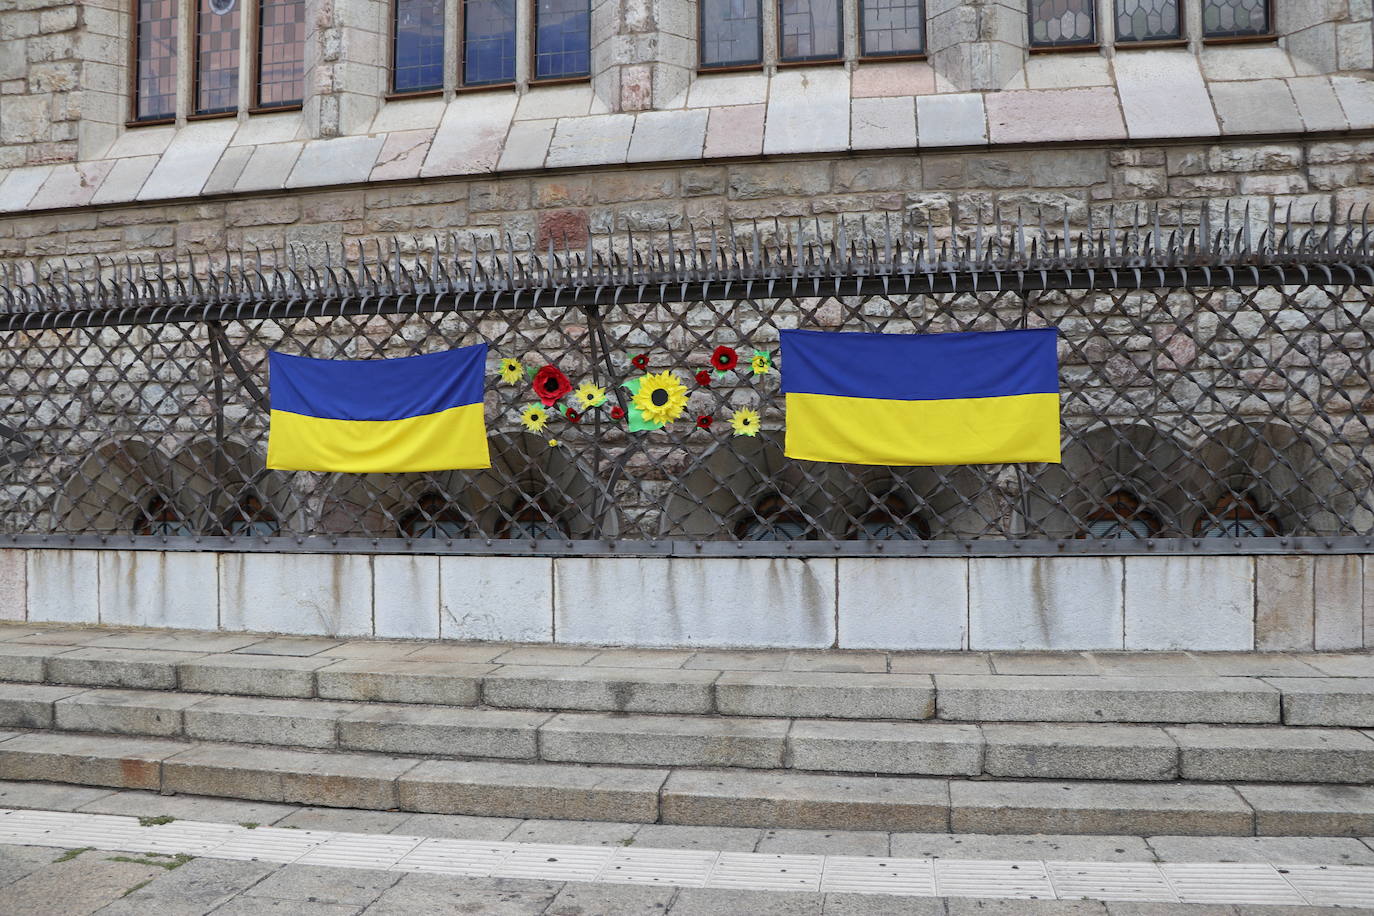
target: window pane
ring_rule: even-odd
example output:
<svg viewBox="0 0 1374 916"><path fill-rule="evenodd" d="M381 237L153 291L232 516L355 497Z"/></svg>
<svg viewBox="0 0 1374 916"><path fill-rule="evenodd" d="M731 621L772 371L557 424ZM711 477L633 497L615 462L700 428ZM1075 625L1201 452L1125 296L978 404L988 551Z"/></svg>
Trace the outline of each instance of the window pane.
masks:
<svg viewBox="0 0 1374 916"><path fill-rule="evenodd" d="M443 88L444 45L443 0L395 0L396 19L394 49L393 90L398 93L422 91Z"/></svg>
<svg viewBox="0 0 1374 916"><path fill-rule="evenodd" d="M1094 0L1031 0L1029 11L1030 38L1032 46L1045 47L1081 45L1090 45L1096 42L1094 11Z"/></svg>
<svg viewBox="0 0 1374 916"><path fill-rule="evenodd" d="M138 0L138 17L136 43L137 65L135 119L140 120L151 120L175 117L176 107L176 63L178 39L177 0Z"/></svg>
<svg viewBox="0 0 1374 916"><path fill-rule="evenodd" d="M1112 519L1091 520L1088 525L1088 534L1094 539L1147 539L1152 537L1151 527L1145 520L1139 519L1116 520Z"/></svg>
<svg viewBox="0 0 1374 916"><path fill-rule="evenodd" d="M761 17L760 0L702 0L701 9L700 61L703 68L761 63Z"/></svg>
<svg viewBox="0 0 1374 916"><path fill-rule="evenodd" d="M1213 38L1270 34L1272 30L1269 21L1268 0L1203 0L1203 24L1205 37Z"/></svg>
<svg viewBox="0 0 1374 916"><path fill-rule="evenodd" d="M258 62L258 83L257 106L266 108L300 104L303 98L303 79L305 20L304 0L260 0L260 38Z"/></svg>
<svg viewBox="0 0 1374 916"><path fill-rule="evenodd" d="M781 58L786 61L838 58L842 55L840 6L838 0L779 0L781 43Z"/></svg>
<svg viewBox="0 0 1374 916"><path fill-rule="evenodd" d="M590 7L589 0L536 0L536 55L535 78L542 79L586 76L590 74Z"/></svg>
<svg viewBox="0 0 1374 916"><path fill-rule="evenodd" d="M924 0L861 0L862 52L865 56L924 53Z"/></svg>
<svg viewBox="0 0 1374 916"><path fill-rule="evenodd" d="M513 82L515 78L516 58L516 0L466 0L463 5L464 21L464 85L474 85Z"/></svg>
<svg viewBox="0 0 1374 916"><path fill-rule="evenodd" d="M200 0L197 24L196 114L206 114L236 111L238 105L239 5L235 2L230 11L222 13L214 11L211 0ZM228 4L214 3L222 9Z"/></svg>

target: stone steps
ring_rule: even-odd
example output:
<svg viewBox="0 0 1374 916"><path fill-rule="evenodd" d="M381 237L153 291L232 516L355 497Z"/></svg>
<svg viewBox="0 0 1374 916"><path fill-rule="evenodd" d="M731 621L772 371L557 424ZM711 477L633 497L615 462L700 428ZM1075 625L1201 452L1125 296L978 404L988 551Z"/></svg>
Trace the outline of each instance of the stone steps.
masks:
<svg viewBox="0 0 1374 916"><path fill-rule="evenodd" d="M1374 783L1374 736L1361 730L1318 727L1048 723L971 723L596 713L338 701L0 683L0 726L420 756L612 765L726 768L896 775L1147 781L1242 781L1357 784Z"/></svg>
<svg viewBox="0 0 1374 916"><path fill-rule="evenodd" d="M1232 784L990 780L876 777L687 768L586 766L551 763L433 760L402 756L205 743L174 739L43 732L0 734L0 770L6 778L314 805L497 817L531 817L688 825L1001 834L1357 836L1374 834L1374 788L1348 786L1276 786Z"/></svg>

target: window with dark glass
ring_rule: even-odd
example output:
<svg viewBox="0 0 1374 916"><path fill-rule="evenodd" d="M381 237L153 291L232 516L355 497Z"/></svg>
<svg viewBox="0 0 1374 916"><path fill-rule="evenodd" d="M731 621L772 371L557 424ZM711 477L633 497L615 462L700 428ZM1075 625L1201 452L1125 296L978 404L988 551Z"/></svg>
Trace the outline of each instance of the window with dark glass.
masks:
<svg viewBox="0 0 1374 916"><path fill-rule="evenodd" d="M259 42L257 60L256 106L260 108L289 107L301 104L303 97L305 18L304 0L260 0L259 13Z"/></svg>
<svg viewBox="0 0 1374 916"><path fill-rule="evenodd" d="M1067 47L1096 44L1096 36L1094 6L1096 0L1030 0L1029 11L1029 26L1030 42L1033 47Z"/></svg>
<svg viewBox="0 0 1374 916"><path fill-rule="evenodd" d="M568 535L563 525L547 508L542 502L538 501L523 506L502 524L501 537L520 540L550 540L565 539Z"/></svg>
<svg viewBox="0 0 1374 916"><path fill-rule="evenodd" d="M239 26L239 4L230 0L199 0L197 20L195 92L195 114L216 114L236 111L238 102Z"/></svg>
<svg viewBox="0 0 1374 916"><path fill-rule="evenodd" d="M923 540L929 538L929 530L924 520L914 513L906 501L893 493L870 509L859 519L855 535L859 540Z"/></svg>
<svg viewBox="0 0 1374 916"><path fill-rule="evenodd" d="M160 120L174 118L176 111L176 67L178 47L178 0L137 0L135 99L134 120Z"/></svg>
<svg viewBox="0 0 1374 916"><path fill-rule="evenodd" d="M736 527L736 535L740 540L763 541L782 541L803 539L810 527L800 512L786 504L781 497L775 495L761 499Z"/></svg>
<svg viewBox="0 0 1374 916"><path fill-rule="evenodd" d="M535 7L535 80L584 77L590 75L590 0L537 0Z"/></svg>
<svg viewBox="0 0 1374 916"><path fill-rule="evenodd" d="M1181 24L1181 0L1115 0L1115 38L1118 43L1152 42L1178 40L1182 37Z"/></svg>
<svg viewBox="0 0 1374 916"><path fill-rule="evenodd" d="M1209 38L1236 38L1269 35L1272 31L1270 0L1203 0L1202 13L1204 37Z"/></svg>
<svg viewBox="0 0 1374 916"><path fill-rule="evenodd" d="M430 493L422 496L417 501L414 509L402 517L399 522L404 537L417 539L450 539L466 537L467 522L459 510L437 494Z"/></svg>
<svg viewBox="0 0 1374 916"><path fill-rule="evenodd" d="M924 0L860 0L861 42L861 54L868 57L879 56L914 55L924 53L925 42L924 27Z"/></svg>
<svg viewBox="0 0 1374 916"><path fill-rule="evenodd" d="M780 55L782 61L834 60L843 56L841 0L778 0Z"/></svg>
<svg viewBox="0 0 1374 916"><path fill-rule="evenodd" d="M1157 516L1142 507L1139 500L1132 494L1122 491L1118 491L1107 497L1104 504L1089 514L1087 528L1084 536L1096 539L1145 539L1157 536L1162 528Z"/></svg>
<svg viewBox="0 0 1374 916"><path fill-rule="evenodd" d="M1194 532L1195 537L1206 538L1270 537L1278 535L1278 526L1273 520L1262 512L1250 496L1227 495L1197 521Z"/></svg>
<svg viewBox="0 0 1374 916"><path fill-rule="evenodd" d="M159 536L163 537L188 536L194 534L190 526L171 503L160 497L153 497L146 503L137 508L132 526L135 534L146 536Z"/></svg>
<svg viewBox="0 0 1374 916"><path fill-rule="evenodd" d="M717 68L758 64L762 59L762 24L760 0L702 0L699 5L700 23L700 63L703 68Z"/></svg>
<svg viewBox="0 0 1374 916"><path fill-rule="evenodd" d="M280 525L275 515L258 497L250 495L242 499L228 514L224 520L223 527L227 535L237 537L271 537L279 532Z"/></svg>
<svg viewBox="0 0 1374 916"><path fill-rule="evenodd" d="M408 93L436 90L443 88L444 54L444 0L394 0L395 8L392 88L395 93Z"/></svg>
<svg viewBox="0 0 1374 916"><path fill-rule="evenodd" d="M463 84L469 86L493 85L514 82L516 75L516 0L464 0L462 5L463 17Z"/></svg>

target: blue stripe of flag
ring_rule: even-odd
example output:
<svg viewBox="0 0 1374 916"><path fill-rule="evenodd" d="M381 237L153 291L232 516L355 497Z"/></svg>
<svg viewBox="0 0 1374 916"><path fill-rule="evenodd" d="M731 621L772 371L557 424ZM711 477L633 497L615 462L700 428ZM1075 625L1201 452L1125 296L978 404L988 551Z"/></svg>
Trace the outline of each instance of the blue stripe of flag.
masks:
<svg viewBox="0 0 1374 916"><path fill-rule="evenodd" d="M269 352L271 409L326 419L377 421L398 420L437 413L455 407L482 402L488 346L484 343L437 353L378 360L326 360Z"/></svg>

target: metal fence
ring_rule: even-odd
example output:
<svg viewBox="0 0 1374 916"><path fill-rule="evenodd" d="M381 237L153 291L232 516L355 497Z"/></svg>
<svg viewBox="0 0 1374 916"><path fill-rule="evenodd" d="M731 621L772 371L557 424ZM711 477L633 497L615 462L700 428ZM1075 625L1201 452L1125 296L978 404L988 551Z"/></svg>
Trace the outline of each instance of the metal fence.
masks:
<svg viewBox="0 0 1374 916"><path fill-rule="evenodd" d="M1371 354L1374 350L1374 253L1366 222L1224 213L1213 221L1205 207L1194 219L1151 211L1076 229L1021 221L939 227L845 222L731 227L654 238L596 237L575 248L476 236L371 242L345 250L254 252L178 263L0 264L0 467L4 470L3 536L8 543L206 549L695 554L997 554L1366 550L1374 524ZM1060 329L1064 464L904 468L814 464L782 457L779 329L796 328L925 333L1046 326ZM491 346L485 409L494 463L489 471L370 476L266 471L268 351L358 360L430 352L482 341ZM628 431L624 383L648 373L673 372L689 394L682 416L659 431ZM536 433L530 371L548 365L608 393L599 407L566 396ZM741 361L722 373L711 361L718 346L734 349ZM500 359L522 364L503 381Z"/></svg>

